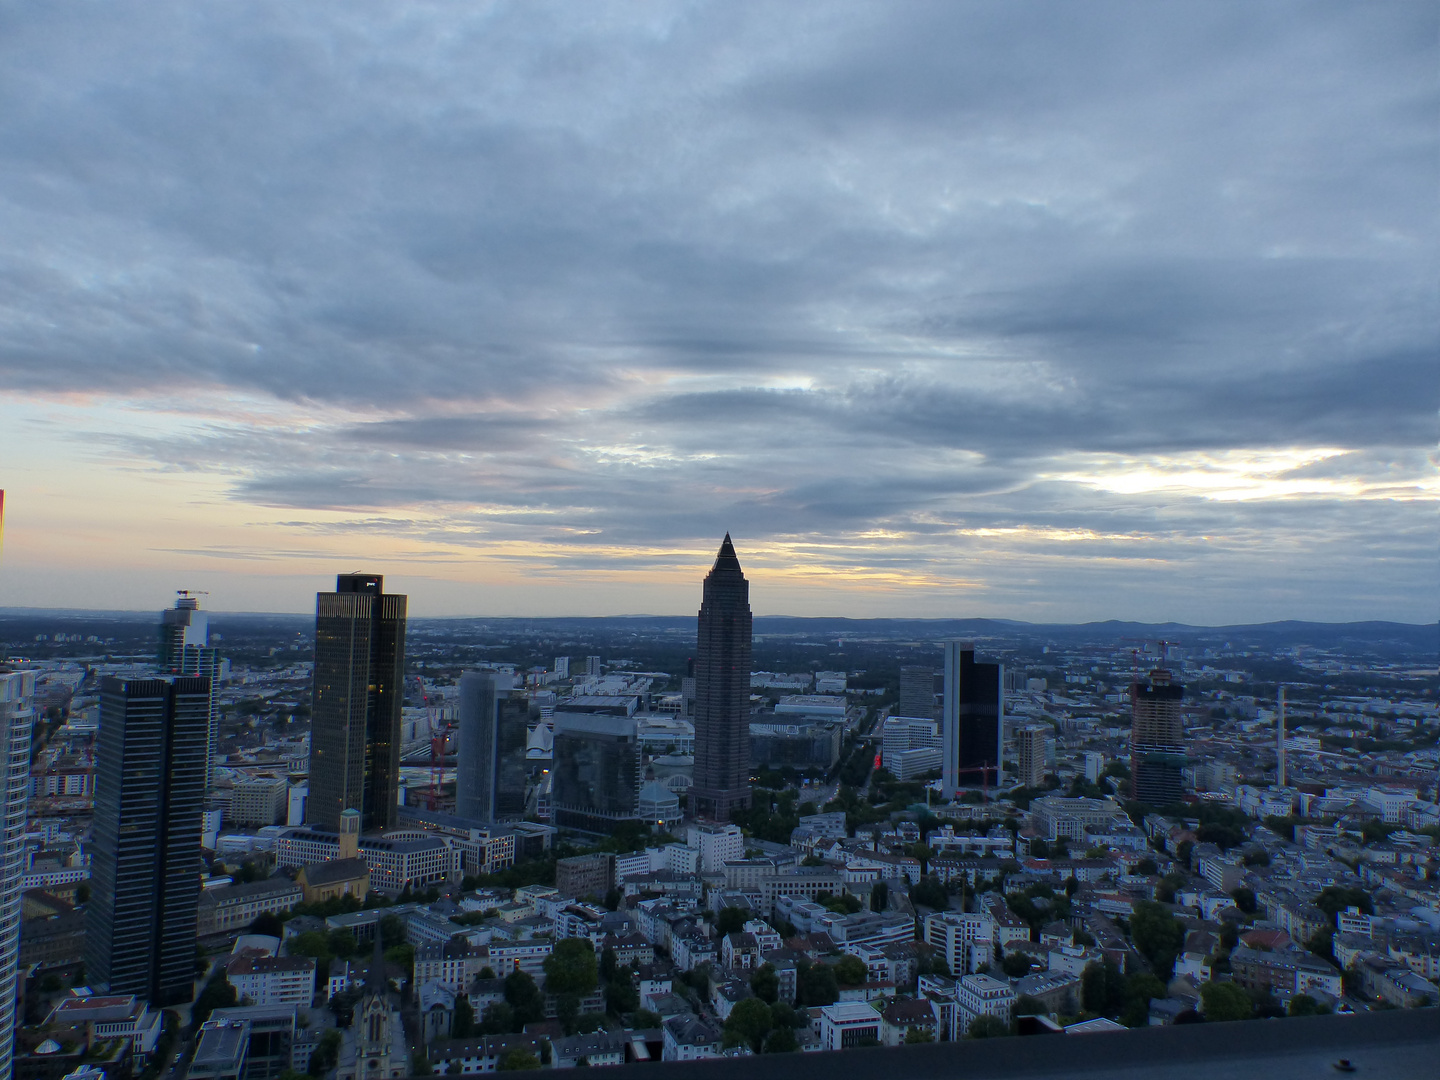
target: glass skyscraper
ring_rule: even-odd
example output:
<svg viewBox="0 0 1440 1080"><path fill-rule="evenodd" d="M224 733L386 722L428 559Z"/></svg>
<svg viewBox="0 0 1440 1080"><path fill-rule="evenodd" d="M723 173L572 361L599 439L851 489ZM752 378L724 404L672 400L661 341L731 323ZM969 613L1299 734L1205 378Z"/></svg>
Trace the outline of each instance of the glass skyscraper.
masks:
<svg viewBox="0 0 1440 1080"><path fill-rule="evenodd" d="M552 805L555 825L603 835L620 823L638 820L641 776L640 751L634 718L601 714L556 712L554 722Z"/></svg>
<svg viewBox="0 0 1440 1080"><path fill-rule="evenodd" d="M531 705L524 692L513 689L514 677L497 672L471 671L461 676L457 762L456 815L479 824L523 819L530 768L527 753Z"/></svg>
<svg viewBox="0 0 1440 1080"><path fill-rule="evenodd" d="M1003 743L1003 668L997 663L976 662L973 643L957 640L945 642L945 659L942 728L942 795L952 799L961 786L998 786L1001 773L1001 750Z"/></svg>
<svg viewBox="0 0 1440 1080"><path fill-rule="evenodd" d="M0 749L3 753L3 788L0 792L0 828L3 832L3 846L0 850L0 1077L11 1076L17 995L18 951L22 910L21 884L25 871L25 832L33 722L34 672L0 666Z"/></svg>
<svg viewBox="0 0 1440 1080"><path fill-rule="evenodd" d="M1131 755L1132 795L1134 799L1156 807L1180 801L1183 793L1183 769L1186 763L1182 712L1183 686L1172 682L1170 672L1162 667L1149 672L1149 685L1137 679L1131 686L1132 712Z"/></svg>
<svg viewBox="0 0 1440 1080"><path fill-rule="evenodd" d="M173 608L161 613L159 666L162 673L205 676L210 679L211 691L207 732L205 787L207 792L213 787L214 765L218 742L218 698L220 663L218 650L209 647L208 613L200 610L198 596L182 590Z"/></svg>
<svg viewBox="0 0 1440 1080"><path fill-rule="evenodd" d="M702 603L698 616L695 674L695 752L694 783L688 793L691 816L718 822L728 821L733 810L750 807L749 762L750 675L752 639L752 615L748 600L748 585L728 532L703 585Z"/></svg>
<svg viewBox="0 0 1440 1080"><path fill-rule="evenodd" d="M201 866L201 820L211 688L208 677L179 677L126 680L110 677L102 680L91 866L92 892L87 908L85 963L87 981L114 994L133 993L160 1007L191 1001Z"/></svg>
<svg viewBox="0 0 1440 1080"><path fill-rule="evenodd" d="M397 815L407 596L383 593L383 578L378 575L339 575L335 593L317 593L316 629L307 823L338 833L340 814L350 808L362 814L362 832L371 833L393 828Z"/></svg>

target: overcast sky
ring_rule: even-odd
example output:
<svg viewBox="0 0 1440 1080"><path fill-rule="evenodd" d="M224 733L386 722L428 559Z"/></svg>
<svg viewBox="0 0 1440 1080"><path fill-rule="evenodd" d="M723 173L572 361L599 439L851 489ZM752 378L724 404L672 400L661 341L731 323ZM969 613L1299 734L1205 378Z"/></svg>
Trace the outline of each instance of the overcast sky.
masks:
<svg viewBox="0 0 1440 1080"><path fill-rule="evenodd" d="M175 588L208 589L218 610L306 610L339 570L381 571L419 615L689 613L722 534L732 532L759 613L1239 622L1287 618L1433 620L1437 613L1437 138L1440 5L1421 3L1022 2L182 4L9 3L0 10L0 486L8 490L0 606L165 607Z"/></svg>

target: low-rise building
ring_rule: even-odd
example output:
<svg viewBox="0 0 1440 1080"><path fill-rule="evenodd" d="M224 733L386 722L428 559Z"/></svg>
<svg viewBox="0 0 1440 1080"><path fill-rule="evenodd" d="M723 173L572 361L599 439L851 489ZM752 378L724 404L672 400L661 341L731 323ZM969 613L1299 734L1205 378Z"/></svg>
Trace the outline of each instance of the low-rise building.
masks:
<svg viewBox="0 0 1440 1080"><path fill-rule="evenodd" d="M260 956L242 955L231 961L226 968L227 980L235 990L241 1004L310 1006L314 998L317 965L313 958L294 956Z"/></svg>
<svg viewBox="0 0 1440 1080"><path fill-rule="evenodd" d="M199 936L243 930L262 914L277 914L289 910L305 900L303 885L282 876L278 876L261 881L228 885L202 891L198 903L198 932Z"/></svg>
<svg viewBox="0 0 1440 1080"><path fill-rule="evenodd" d="M842 1050L864 1045L878 1045L881 1039L882 1015L868 1004L857 1002L842 1002L820 1008L819 1031L820 1046L826 1050Z"/></svg>

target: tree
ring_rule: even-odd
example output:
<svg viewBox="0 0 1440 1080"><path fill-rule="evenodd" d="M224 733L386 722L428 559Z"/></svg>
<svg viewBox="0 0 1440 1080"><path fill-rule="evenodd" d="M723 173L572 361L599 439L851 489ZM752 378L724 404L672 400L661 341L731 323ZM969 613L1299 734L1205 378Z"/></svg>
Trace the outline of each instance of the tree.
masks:
<svg viewBox="0 0 1440 1080"><path fill-rule="evenodd" d="M601 977L608 982L613 980L619 965L614 950L608 948L601 951L599 963L599 972Z"/></svg>
<svg viewBox="0 0 1440 1080"><path fill-rule="evenodd" d="M1300 1016L1317 1015L1331 1012L1329 1006L1323 1006L1314 998L1307 994L1300 994L1293 997L1289 1003L1288 1012L1289 1016Z"/></svg>
<svg viewBox="0 0 1440 1080"><path fill-rule="evenodd" d="M621 977L607 983L605 991L606 1009L617 1016L635 1011L639 1006L639 993L632 979L628 977L628 973L622 973Z"/></svg>
<svg viewBox="0 0 1440 1080"><path fill-rule="evenodd" d="M468 1000L462 996L456 998L453 1017L451 1034L453 1038L462 1039L470 1037L474 1030L474 1011Z"/></svg>
<svg viewBox="0 0 1440 1080"><path fill-rule="evenodd" d="M913 904L926 906L940 911L948 910L949 900L949 895L944 885L933 875L922 878L918 883L911 886L910 893L910 898Z"/></svg>
<svg viewBox="0 0 1440 1080"><path fill-rule="evenodd" d="M765 1035L772 1029L772 1015L768 1006L757 998L746 998L735 1004L725 1023L725 1032L741 1039L758 1053Z"/></svg>
<svg viewBox="0 0 1440 1080"><path fill-rule="evenodd" d="M1081 977L1082 1005L1085 1011L1107 1016L1117 1015L1124 1003L1124 978L1112 962L1108 961L1101 963L1090 963L1084 970Z"/></svg>
<svg viewBox="0 0 1440 1080"><path fill-rule="evenodd" d="M795 1052L800 1048L792 1027L776 1027L770 1031L764 1042L763 1053L782 1053Z"/></svg>
<svg viewBox="0 0 1440 1080"><path fill-rule="evenodd" d="M1001 967L1005 974L1013 978L1021 977L1029 973L1033 962L1027 954L1017 952L1005 956L1001 961Z"/></svg>
<svg viewBox="0 0 1440 1080"><path fill-rule="evenodd" d="M1250 1019L1253 1014L1253 1003L1248 994L1235 983L1210 981L1201 986L1201 995L1203 1013L1207 1021L1229 1021Z"/></svg>
<svg viewBox="0 0 1440 1080"><path fill-rule="evenodd" d="M765 963L751 975L750 983L752 991L758 999L773 1004L777 1000L779 992L779 980L775 968L771 964Z"/></svg>
<svg viewBox="0 0 1440 1080"><path fill-rule="evenodd" d="M977 1039L1008 1036L1011 1032L1008 1024L997 1016L983 1015L975 1018L970 1024L966 1032L966 1038Z"/></svg>
<svg viewBox="0 0 1440 1080"><path fill-rule="evenodd" d="M216 1008L228 1008L237 1004L237 997L235 989L229 982L224 969L217 969L200 993L191 1009L192 1027L196 1032Z"/></svg>
<svg viewBox="0 0 1440 1080"><path fill-rule="evenodd" d="M325 1032L316 1048L312 1053L309 1068L310 1075L316 1077L323 1076L333 1068L336 1064L341 1043L341 1036L339 1030L331 1028Z"/></svg>
<svg viewBox="0 0 1440 1080"><path fill-rule="evenodd" d="M334 957L344 959L355 955L358 948L355 938L350 931L342 928L337 928L330 931L327 938L327 943L330 951Z"/></svg>
<svg viewBox="0 0 1440 1080"><path fill-rule="evenodd" d="M859 958L852 955L844 955L834 966L835 979L839 985L856 986L865 983L868 977L866 966Z"/></svg>
<svg viewBox="0 0 1440 1080"><path fill-rule="evenodd" d="M1352 906L1357 907L1364 914L1374 914L1373 900L1366 891L1358 887L1326 886L1315 901L1317 907L1324 911L1333 922L1338 913Z"/></svg>
<svg viewBox="0 0 1440 1080"><path fill-rule="evenodd" d="M617 887L613 887L605 893L604 904L608 910L614 911L619 908L623 899L623 892Z"/></svg>
<svg viewBox="0 0 1440 1080"><path fill-rule="evenodd" d="M513 1010L515 1027L518 1031L527 1023L537 1022L545 1018L545 1010L544 997L537 987L533 978L526 972L517 970L506 977L504 991L505 1000Z"/></svg>
<svg viewBox="0 0 1440 1080"><path fill-rule="evenodd" d="M501 1001L488 1005L478 1026L479 1033L499 1035L510 1033L518 1029L515 1020L515 1013L509 1002Z"/></svg>
<svg viewBox="0 0 1440 1080"><path fill-rule="evenodd" d="M787 1027L792 1028L800 1026L803 1022L794 1008L784 1001L776 1001L770 1005L773 1027Z"/></svg>
<svg viewBox="0 0 1440 1080"><path fill-rule="evenodd" d="M1128 1027L1143 1027L1149 1024L1149 1009L1151 999L1167 997L1166 985L1154 975L1147 972L1136 972L1126 977L1124 985L1124 1005L1119 1019Z"/></svg>
<svg viewBox="0 0 1440 1080"><path fill-rule="evenodd" d="M885 881L876 881L872 887L870 897L870 911L881 912L887 909L888 903L889 887Z"/></svg>
<svg viewBox="0 0 1440 1080"><path fill-rule="evenodd" d="M579 995L571 992L559 993L556 998L556 1016L563 1026L567 1034L575 1034L575 1022L580 1013L581 1001Z"/></svg>
<svg viewBox="0 0 1440 1080"><path fill-rule="evenodd" d="M922 1026L915 1026L908 1029L905 1036L904 1043L909 1045L929 1043L934 1041L933 1033L927 1028Z"/></svg>
<svg viewBox="0 0 1440 1080"><path fill-rule="evenodd" d="M497 1071L514 1071L540 1069L541 1063L533 1053L517 1048L509 1051L501 1057L497 1065Z"/></svg>
<svg viewBox="0 0 1440 1080"><path fill-rule="evenodd" d="M1136 904L1130 923L1131 936L1137 948L1151 963L1157 975L1168 980L1173 972L1174 961L1184 942L1184 928L1166 908L1152 901L1143 901Z"/></svg>
<svg viewBox="0 0 1440 1080"><path fill-rule="evenodd" d="M269 912L265 912L256 917L247 929L249 933L281 938L283 934L283 923L277 915Z"/></svg>
<svg viewBox="0 0 1440 1080"><path fill-rule="evenodd" d="M1050 1011L1042 1001L1028 994L1021 994L1017 998L1012 1010L1014 1016L1025 1016L1046 1015Z"/></svg>
<svg viewBox="0 0 1440 1080"><path fill-rule="evenodd" d="M588 940L583 938L566 938L556 942L550 955L546 957L543 964L548 992L556 994L573 994L583 996L593 992L598 984L598 963L594 948Z"/></svg>
<svg viewBox="0 0 1440 1080"><path fill-rule="evenodd" d="M431 1076L434 1071L427 1054L423 1049L417 1049L411 1055L411 1077Z"/></svg>
<svg viewBox="0 0 1440 1080"><path fill-rule="evenodd" d="M838 999L838 988L834 972L827 964L799 964L797 968L797 1006L812 1007L834 1004Z"/></svg>
<svg viewBox="0 0 1440 1080"><path fill-rule="evenodd" d="M716 929L718 934L725 935L742 931L745 923L745 913L741 908L728 906L721 908L716 919Z"/></svg>
<svg viewBox="0 0 1440 1080"><path fill-rule="evenodd" d="M1254 892L1248 887L1240 886L1233 890L1230 894L1234 900L1236 906L1243 914L1254 914L1258 909L1257 899Z"/></svg>
<svg viewBox="0 0 1440 1080"><path fill-rule="evenodd" d="M388 949L405 943L406 938L404 921L396 914L386 914L380 918L379 927L383 948Z"/></svg>

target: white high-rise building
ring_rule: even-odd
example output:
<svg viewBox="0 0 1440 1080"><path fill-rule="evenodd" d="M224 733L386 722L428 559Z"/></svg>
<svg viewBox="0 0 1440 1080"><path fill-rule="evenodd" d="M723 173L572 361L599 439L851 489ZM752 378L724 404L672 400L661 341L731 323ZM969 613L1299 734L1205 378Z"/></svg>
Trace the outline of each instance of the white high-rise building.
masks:
<svg viewBox="0 0 1440 1080"><path fill-rule="evenodd" d="M35 677L33 672L0 665L0 748L3 752L3 816L0 820L4 842L0 849L0 1077L11 1076L17 994L18 950L22 910L21 887L24 871L26 812L29 783Z"/></svg>
<svg viewBox="0 0 1440 1080"><path fill-rule="evenodd" d="M207 676L210 680L210 695L205 772L205 792L213 788L215 759L218 745L218 691L222 673L218 650L209 647L208 613L199 608L199 595L181 589L174 608L162 612L161 637L161 669L168 674Z"/></svg>

